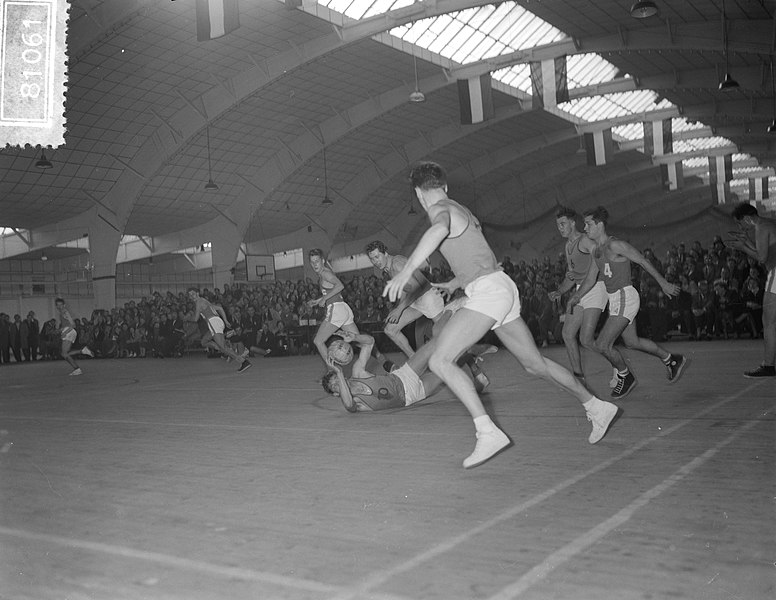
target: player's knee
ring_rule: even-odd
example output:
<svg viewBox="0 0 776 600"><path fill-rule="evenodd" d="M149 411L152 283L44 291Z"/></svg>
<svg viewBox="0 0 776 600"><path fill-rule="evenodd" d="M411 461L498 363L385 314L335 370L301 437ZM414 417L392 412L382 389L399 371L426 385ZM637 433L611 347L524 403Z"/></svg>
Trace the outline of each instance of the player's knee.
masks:
<svg viewBox="0 0 776 600"><path fill-rule="evenodd" d="M385 324L384 329L385 334L392 338L396 337L401 331L400 327L396 324L392 323L387 323L389 324Z"/></svg>
<svg viewBox="0 0 776 600"><path fill-rule="evenodd" d="M442 374L450 361L447 360L437 352L434 352L429 359L428 367L431 372L440 377L442 377Z"/></svg>
<svg viewBox="0 0 776 600"><path fill-rule="evenodd" d="M580 344L585 348L591 350L596 350L595 340L592 335L586 335L588 336L582 335L584 336L580 336Z"/></svg>

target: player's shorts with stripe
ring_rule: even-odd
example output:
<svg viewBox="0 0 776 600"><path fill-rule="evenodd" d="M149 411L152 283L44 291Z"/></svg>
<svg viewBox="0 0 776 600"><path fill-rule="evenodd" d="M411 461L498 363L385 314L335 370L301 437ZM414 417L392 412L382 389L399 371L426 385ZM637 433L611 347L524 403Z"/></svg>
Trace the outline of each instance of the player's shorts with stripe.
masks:
<svg viewBox="0 0 776 600"><path fill-rule="evenodd" d="M420 312L426 317L430 319L434 319L442 313L445 308L444 300L440 291L436 288L431 288L420 297L413 302L410 306Z"/></svg>
<svg viewBox="0 0 776 600"><path fill-rule="evenodd" d="M337 328L341 328L347 325L354 324L354 318L353 313L349 305L343 301L339 301L327 305L326 312L325 321L330 323Z"/></svg>
<svg viewBox="0 0 776 600"><path fill-rule="evenodd" d="M492 273L479 277L468 284L464 290L467 297L463 305L464 308L483 314L495 320L492 330L519 318L521 308L518 290L513 280L503 271L497 271Z"/></svg>
<svg viewBox="0 0 776 600"><path fill-rule="evenodd" d="M597 281L593 287L580 299L579 304L583 309L593 308L602 310L606 307L609 300L609 295L607 294L605 285L603 281ZM577 289L580 287L578 284Z"/></svg>
<svg viewBox="0 0 776 600"><path fill-rule="evenodd" d="M422 381L411 367L407 363L391 373L400 379L403 385L405 393L405 406L408 406L425 398L426 394Z"/></svg>
<svg viewBox="0 0 776 600"><path fill-rule="evenodd" d="M61 341L68 342L72 344L76 340L77 336L77 332L74 328L70 327L66 327L61 330Z"/></svg>
<svg viewBox="0 0 776 600"><path fill-rule="evenodd" d="M609 303L609 314L612 316L620 316L625 318L632 323L639 310L640 304L640 299L639 294L633 286L627 286L612 293L608 293Z"/></svg>

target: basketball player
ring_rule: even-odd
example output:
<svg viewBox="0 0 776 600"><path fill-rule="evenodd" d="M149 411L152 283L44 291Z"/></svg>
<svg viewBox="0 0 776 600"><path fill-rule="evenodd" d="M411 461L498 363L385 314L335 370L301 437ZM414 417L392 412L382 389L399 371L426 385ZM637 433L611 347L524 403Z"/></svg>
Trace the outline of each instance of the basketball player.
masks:
<svg viewBox="0 0 776 600"><path fill-rule="evenodd" d="M606 306L608 299L603 281L598 280L592 288L566 316L563 324L562 333L564 343L574 375L584 384L585 380L580 353L580 342L584 348L594 349L596 327L601 314ZM557 290L549 293L550 299L554 301L573 288L577 291L587 275L589 265L592 259L591 254L595 248L595 243L577 229L576 217L577 213L571 208L560 206L556 213L556 223L561 236L566 239L565 253L568 269L566 276Z"/></svg>
<svg viewBox="0 0 776 600"><path fill-rule="evenodd" d="M731 245L756 259L765 265L767 272L764 290L762 320L764 345L764 352L762 364L754 370L744 372L744 377L750 378L769 377L776 377L776 221L759 216L757 209L749 203L739 203L735 208L732 215L743 231ZM753 244L745 232L754 229L755 240Z"/></svg>
<svg viewBox="0 0 776 600"><path fill-rule="evenodd" d="M344 285L334 272L321 249L311 249L308 254L311 266L318 276L321 293L321 297L307 301L308 305L325 307L325 316L316 333L314 343L324 364L328 367L327 350L326 342L329 338L340 330L356 335L360 333L358 328L354 321L352 309L344 300L342 296ZM387 372L394 364L375 348L375 355Z"/></svg>
<svg viewBox="0 0 776 600"><path fill-rule="evenodd" d="M593 425L588 441L595 444L603 437L618 411L615 405L596 398L567 370L539 353L529 329L520 316L519 294L515 282L499 268L496 259L483 234L479 222L469 210L448 197L446 175L441 166L432 162L423 162L413 168L410 174L411 182L420 203L430 218L431 227L425 232L402 270L387 283L383 293L393 301L401 296L412 275L438 247L454 273L453 281L434 285L448 292L462 287L466 295L463 307L454 313L434 341L429 367L460 399L473 418L477 437L475 449L463 462L464 469L480 465L511 444L510 440L492 421L486 412L472 382L455 362L460 354L492 329L506 347L527 371L559 385L579 400Z"/></svg>
<svg viewBox="0 0 776 600"><path fill-rule="evenodd" d="M80 350L75 351L71 351L71 346L75 341L77 336L77 332L75 328L75 322L63 298L55 298L55 305L60 317L61 355L64 360L72 367L72 371L68 374L71 376L77 376L82 375L82 371L72 356L81 352Z"/></svg>
<svg viewBox="0 0 776 600"><path fill-rule="evenodd" d="M323 378L322 385L325 391L340 398L345 408L350 412L366 412L405 407L425 399L439 388L442 382L436 375L426 372L429 359L433 351L433 340L425 344L407 360L405 364L386 375L375 375L367 370L367 365L375 339L367 334L354 335L348 332L343 332L343 340L360 345L359 355L352 367L351 377L345 377L342 367L331 358L327 358L327 362L331 369ZM475 385L480 385L475 373L479 373L488 381L470 355L464 354L458 364L474 364Z"/></svg>
<svg viewBox="0 0 776 600"><path fill-rule="evenodd" d="M596 340L595 349L605 357L618 372L618 381L611 394L615 398L625 397L635 386L637 382L619 350L613 346L619 336L627 347L661 358L666 368L670 384L678 381L688 361L683 355L671 353L649 339L639 337L636 330L635 319L640 306L639 292L631 285L631 262L637 263L657 281L666 296L673 297L679 293L680 287L667 281L641 253L628 243L608 235L606 229L609 213L603 206L584 211L585 233L596 245L586 278L582 284L572 295L568 302L567 310L571 311L602 277L608 294L609 315Z"/></svg>
<svg viewBox="0 0 776 600"><path fill-rule="evenodd" d="M238 354L226 346L224 334L224 330L231 325L222 307L211 303L201 296L197 288L191 287L186 291L189 297L195 304L193 316L190 320L196 322L201 315L208 327L208 332L202 336L202 345L218 351L239 363L238 372L243 372L253 365L243 356Z"/></svg>
<svg viewBox="0 0 776 600"><path fill-rule="evenodd" d="M444 312L444 301L440 292L434 288L422 273L418 270L413 273L403 296L399 300L386 318L384 329L385 333L407 357L412 357L414 351L406 337L402 332L403 328L424 316L436 323ZM401 271L407 261L406 256L389 254L383 242L377 240L369 243L366 248L366 254L376 270L389 279Z"/></svg>

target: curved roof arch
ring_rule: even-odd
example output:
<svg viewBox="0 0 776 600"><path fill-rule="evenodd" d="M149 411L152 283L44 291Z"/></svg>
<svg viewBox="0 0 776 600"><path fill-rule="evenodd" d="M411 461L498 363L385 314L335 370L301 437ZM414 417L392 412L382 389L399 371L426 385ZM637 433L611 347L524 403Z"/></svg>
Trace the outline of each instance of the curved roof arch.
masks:
<svg viewBox="0 0 776 600"><path fill-rule="evenodd" d="M248 242L291 239L310 224L327 232L332 244L400 225L403 234L410 197L404 178L408 163L430 156L448 165L454 184L491 218L503 222L512 212L517 225L526 217L511 208L500 181L535 179L537 191L548 180L575 176L579 192L595 195L632 177L655 182L639 188L644 205L677 199L663 190L655 162L646 156L596 169L579 167L579 136L587 127L622 126L621 113L637 124L616 136L621 150L643 151L638 121L657 117L664 107L730 141L742 160L757 160L756 173L772 173L776 143L765 131L775 114L769 59L773 52L773 3L734 5L729 11L729 53L722 49L719 8L710 0L686 7L660 1L660 17L642 22L632 19L619 1L574 4L560 1L490 3L474 0L438 0L434 2L304 1L300 9L289 10L282 1L242 3L241 28L221 39L196 43L194 3L157 0L107 0L75 5L71 13L71 58L67 144L51 153L55 168L44 173L34 169L35 149L4 149L0 154L0 225L31 231L29 247L70 239L96 219L108 220L124 233L190 242L216 221L231 219ZM568 54L571 101L549 110L531 110L526 62ZM479 126L460 126L455 79L492 72L497 118ZM554 183L535 195L534 215L563 198L576 201L570 185ZM741 87L726 95L716 89L725 61ZM406 98L415 85L414 62L427 103L411 105ZM323 207L323 148L334 208ZM206 193L208 154L219 191ZM532 161L517 150L523 141L531 149ZM637 201L622 197L623 207ZM2 244L0 255L12 255Z"/></svg>

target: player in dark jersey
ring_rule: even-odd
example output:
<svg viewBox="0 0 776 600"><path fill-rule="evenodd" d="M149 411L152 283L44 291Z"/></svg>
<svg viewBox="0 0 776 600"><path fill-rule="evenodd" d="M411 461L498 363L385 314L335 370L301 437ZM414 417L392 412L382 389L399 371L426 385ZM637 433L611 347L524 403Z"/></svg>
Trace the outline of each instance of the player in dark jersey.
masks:
<svg viewBox="0 0 776 600"><path fill-rule="evenodd" d="M457 357L492 329L507 349L528 372L555 383L578 399L593 427L588 439L592 445L602 439L619 410L615 405L596 398L565 368L541 355L527 326L520 316L520 298L515 282L499 267L494 254L483 234L480 222L468 209L447 196L447 173L435 162L422 162L414 167L410 174L411 183L421 205L428 215L432 225L424 233L403 269L386 284L383 294L393 301L401 297L414 271L420 267L438 247L454 274L453 281L434 285L448 294L460 287L466 293L463 305L451 318L433 341L434 350L429 362L430 370L440 377L462 402L473 418L477 440L474 451L463 462L463 468L475 468L512 444L506 434L497 427L485 410L473 384L456 363Z"/></svg>
<svg viewBox="0 0 776 600"><path fill-rule="evenodd" d="M610 236L606 232L609 211L600 206L594 209L584 211L585 233L596 245L585 280L569 299L567 310L571 310L595 284L599 277L603 279L609 298L609 316L597 338L595 347L618 371L618 381L611 394L615 398L623 398L636 386L636 380L619 350L613 345L620 335L626 347L644 352L660 358L666 367L668 380L672 383L677 382L689 360L681 354L673 354L649 339L639 337L636 330L635 318L640 306L639 292L631 284L631 262L637 263L658 282L665 295L672 297L679 293L680 287L667 281L641 253L628 243Z"/></svg>
<svg viewBox="0 0 776 600"><path fill-rule="evenodd" d="M585 379L582 367L580 344L585 348L594 349L595 341L595 330L601 315L608 301L606 290L603 282L599 279L590 291L581 298L577 306L565 316L562 332L563 339L574 375L584 383ZM558 289L549 293L550 300L559 300L563 294L573 289L577 291L586 277L595 247L595 243L577 229L576 217L577 213L571 208L560 206L556 213L556 223L561 236L567 240L564 252L566 258L568 270Z"/></svg>
<svg viewBox="0 0 776 600"><path fill-rule="evenodd" d="M63 298L55 298L55 306L60 316L61 354L62 358L72 367L72 371L68 374L71 376L78 376L82 374L82 371L74 359L72 355L80 353L80 350L75 351L71 351L71 347L77 337L77 332L75 328L75 322Z"/></svg>
<svg viewBox="0 0 776 600"><path fill-rule="evenodd" d="M190 320L197 321L201 318L207 323L208 330L201 340L203 347L211 348L237 361L240 365L238 372L243 372L252 366L245 356L239 355L226 345L224 333L226 327L230 327L231 325L222 307L211 303L201 296L198 288L190 287L187 291L188 297L195 305L193 316Z"/></svg>
<svg viewBox="0 0 776 600"><path fill-rule="evenodd" d="M355 322L352 310L343 297L344 284L337 276L322 250L315 248L308 252L311 267L318 276L321 293L321 297L307 301L309 307L318 306L325 308L325 317L320 324L313 341L323 362L328 365L326 342L331 336L340 332L348 332L354 334L359 334L359 329ZM386 371L390 371L394 364L373 346L375 356Z"/></svg>

